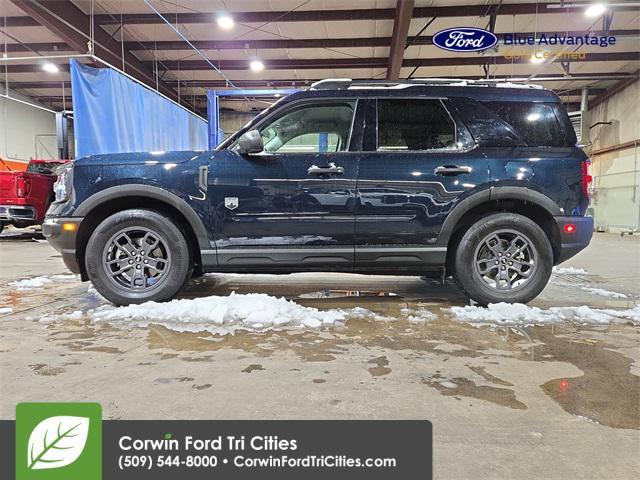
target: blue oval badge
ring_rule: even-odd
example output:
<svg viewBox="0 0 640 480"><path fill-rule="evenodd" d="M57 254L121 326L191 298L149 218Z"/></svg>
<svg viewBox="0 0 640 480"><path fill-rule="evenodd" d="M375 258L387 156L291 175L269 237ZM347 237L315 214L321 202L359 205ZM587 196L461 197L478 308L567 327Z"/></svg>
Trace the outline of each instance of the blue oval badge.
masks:
<svg viewBox="0 0 640 480"><path fill-rule="evenodd" d="M433 43L439 48L451 51L462 52L471 52L484 50L494 46L498 43L498 38L492 32L482 29L471 27L460 27L456 28L451 28L439 31L433 37Z"/></svg>

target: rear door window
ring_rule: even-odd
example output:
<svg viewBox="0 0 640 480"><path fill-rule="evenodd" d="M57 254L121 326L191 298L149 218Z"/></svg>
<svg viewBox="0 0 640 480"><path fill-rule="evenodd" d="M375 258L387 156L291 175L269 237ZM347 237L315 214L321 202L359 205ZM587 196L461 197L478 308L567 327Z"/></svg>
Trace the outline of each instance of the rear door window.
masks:
<svg viewBox="0 0 640 480"><path fill-rule="evenodd" d="M455 144L456 131L453 121L439 99L377 99L377 151L420 151L453 148Z"/></svg>
<svg viewBox="0 0 640 480"><path fill-rule="evenodd" d="M482 102L482 104L504 121L513 127L520 137L530 146L564 147L570 146L551 105L543 103L521 102Z"/></svg>

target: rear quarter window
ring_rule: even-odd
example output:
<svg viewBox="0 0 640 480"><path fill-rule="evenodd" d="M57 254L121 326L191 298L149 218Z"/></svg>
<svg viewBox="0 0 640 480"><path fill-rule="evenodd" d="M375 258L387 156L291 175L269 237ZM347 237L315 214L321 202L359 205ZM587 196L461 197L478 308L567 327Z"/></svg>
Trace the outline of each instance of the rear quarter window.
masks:
<svg viewBox="0 0 640 480"><path fill-rule="evenodd" d="M529 146L542 147L564 147L571 146L570 140L565 133L554 111L553 105L545 103L517 102L481 102L484 106L490 110L502 120L511 125L517 133Z"/></svg>

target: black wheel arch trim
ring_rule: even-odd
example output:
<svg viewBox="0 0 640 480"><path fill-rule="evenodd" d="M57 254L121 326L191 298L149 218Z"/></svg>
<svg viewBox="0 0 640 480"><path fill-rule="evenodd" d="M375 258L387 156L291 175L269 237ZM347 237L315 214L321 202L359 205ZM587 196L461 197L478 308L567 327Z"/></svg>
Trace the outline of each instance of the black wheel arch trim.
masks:
<svg viewBox="0 0 640 480"><path fill-rule="evenodd" d="M141 197L158 200L162 201L177 209L185 218L193 230L197 239L200 249L211 249L211 244L208 237L207 231L201 220L190 205L180 197L161 188L148 185L138 184L132 184L128 185L121 185L107 188L96 193L84 200L76 209L73 215L80 217L85 217L94 209L110 201L129 196Z"/></svg>
<svg viewBox="0 0 640 480"><path fill-rule="evenodd" d="M497 187L490 187L465 198L454 207L447 217L442 227L435 243L437 245L447 245L457 224L468 211L475 207L488 202L502 200L520 200L534 204L546 210L552 216L557 216L565 214L556 203L550 198L542 193L529 188L513 186L499 186Z"/></svg>

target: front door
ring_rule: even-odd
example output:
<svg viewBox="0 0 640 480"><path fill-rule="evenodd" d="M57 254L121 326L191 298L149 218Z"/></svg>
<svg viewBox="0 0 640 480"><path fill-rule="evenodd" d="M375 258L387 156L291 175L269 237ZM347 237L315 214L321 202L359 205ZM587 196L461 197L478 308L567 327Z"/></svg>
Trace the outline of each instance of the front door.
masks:
<svg viewBox="0 0 640 480"><path fill-rule="evenodd" d="M358 152L351 142L357 102L351 99L319 102L296 102L279 110L255 126L263 137L264 151L254 155L239 155L232 147L213 156L209 170L208 191L219 266L223 269L274 270L352 269L354 260L355 195Z"/></svg>
<svg viewBox="0 0 640 480"><path fill-rule="evenodd" d="M463 126L452 118L441 100L436 98L381 98L371 104L377 119L377 128L368 129L363 155L359 167L356 221L356 268L360 270L373 269L422 268L431 264L442 265L446 256L446 247L433 245L444 221L455 204L475 187L488 180L487 161L481 153L472 148L473 142Z"/></svg>

